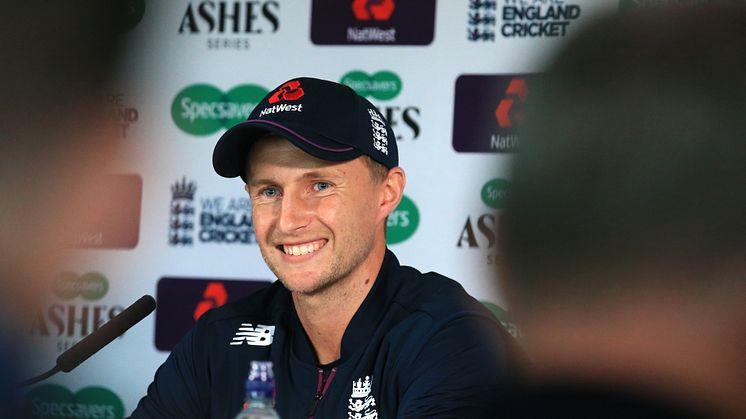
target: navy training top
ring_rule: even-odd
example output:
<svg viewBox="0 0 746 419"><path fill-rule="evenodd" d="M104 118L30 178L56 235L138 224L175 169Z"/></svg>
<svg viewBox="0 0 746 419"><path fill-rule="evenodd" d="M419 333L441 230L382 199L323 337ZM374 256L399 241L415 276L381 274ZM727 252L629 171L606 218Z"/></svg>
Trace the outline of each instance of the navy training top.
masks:
<svg viewBox="0 0 746 419"><path fill-rule="evenodd" d="M496 416L497 394L505 389L511 370L506 360L513 341L494 316L456 282L436 273L423 274L411 267L401 266L393 253L387 250L380 272L371 290L351 320L343 335L340 360L326 366L320 366L312 346L295 312L290 293L279 281L256 293L206 313L178 344L161 367L131 417L138 418L233 418L241 408L245 398L244 386L252 359L273 361L275 380L275 407L282 418L345 418L354 419L435 417L444 418L491 418Z"/></svg>

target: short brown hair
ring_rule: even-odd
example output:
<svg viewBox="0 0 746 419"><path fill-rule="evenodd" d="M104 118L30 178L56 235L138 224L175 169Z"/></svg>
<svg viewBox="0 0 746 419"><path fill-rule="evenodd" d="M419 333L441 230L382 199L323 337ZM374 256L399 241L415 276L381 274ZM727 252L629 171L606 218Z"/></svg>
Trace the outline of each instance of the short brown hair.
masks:
<svg viewBox="0 0 746 419"><path fill-rule="evenodd" d="M388 174L389 170L386 166L374 160L368 155L362 155L370 171L370 175L374 182L379 183L383 182L386 178Z"/></svg>

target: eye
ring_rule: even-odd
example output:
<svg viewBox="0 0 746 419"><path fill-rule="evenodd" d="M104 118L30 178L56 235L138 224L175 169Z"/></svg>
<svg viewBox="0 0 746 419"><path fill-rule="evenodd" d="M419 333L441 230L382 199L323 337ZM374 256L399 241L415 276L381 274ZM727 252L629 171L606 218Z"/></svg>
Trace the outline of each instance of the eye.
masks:
<svg viewBox="0 0 746 419"><path fill-rule="evenodd" d="M327 182L315 182L313 186L314 190L317 191L322 191L327 189L331 187L331 184Z"/></svg>
<svg viewBox="0 0 746 419"><path fill-rule="evenodd" d="M259 191L260 196L268 198L273 198L278 196L279 194L279 190L275 187L267 187Z"/></svg>

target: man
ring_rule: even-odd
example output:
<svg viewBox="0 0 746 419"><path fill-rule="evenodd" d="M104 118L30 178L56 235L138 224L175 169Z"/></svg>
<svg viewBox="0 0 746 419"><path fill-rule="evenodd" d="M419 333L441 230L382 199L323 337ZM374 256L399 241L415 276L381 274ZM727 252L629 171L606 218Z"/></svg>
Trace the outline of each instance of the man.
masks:
<svg viewBox="0 0 746 419"><path fill-rule="evenodd" d="M132 417L231 418L241 407L250 360L270 360L274 363L276 408L282 418L334 418L493 417L492 403L507 377L505 353L509 340L497 320L455 282L435 273L424 274L401 265L385 245L386 218L400 201L405 184L405 172L399 167L396 140L390 126L372 104L344 85L318 79L300 78L288 81L267 95L245 121L227 131L215 146L213 162L218 175L243 178L251 198L255 233L263 258L280 281L254 295L207 313L171 353Z"/></svg>
<svg viewBox="0 0 746 419"><path fill-rule="evenodd" d="M38 373L39 364L44 368L49 359L37 364L37 343L28 339L33 318L52 285L51 281L72 257L68 248L73 238L100 209L93 193L100 178L109 171L124 147L115 135L102 99L106 97L120 50L114 10L107 2L84 0L51 3L44 0L7 3L0 17L0 47L5 61L0 70L0 170L0 339L0 418L31 418L31 412L22 411L24 394L15 387L18 383ZM77 377L70 377L68 382L78 386ZM35 26L30 32L29 22Z"/></svg>
<svg viewBox="0 0 746 419"><path fill-rule="evenodd" d="M508 417L621 417L746 417L746 362L744 346L746 339L746 117L746 13L743 8L700 7L615 16L593 23L552 61L544 83L534 90L533 103L514 169L512 193L498 228L510 308L525 334L525 348L534 363L531 383L502 406Z"/></svg>

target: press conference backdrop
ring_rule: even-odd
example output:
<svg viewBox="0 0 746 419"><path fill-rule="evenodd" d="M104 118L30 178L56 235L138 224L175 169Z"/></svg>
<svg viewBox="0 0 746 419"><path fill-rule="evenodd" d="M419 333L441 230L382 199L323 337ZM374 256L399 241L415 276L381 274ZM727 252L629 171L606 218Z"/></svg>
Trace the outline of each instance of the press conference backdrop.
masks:
<svg viewBox="0 0 746 419"><path fill-rule="evenodd" d="M263 287L275 278L263 262L253 233L249 202L240 179L224 179L214 174L210 160L214 144L226 128L245 118L262 96L280 83L297 76L311 76L345 83L373 102L393 126L407 180L404 199L389 219L387 241L401 262L424 271L436 271L455 279L499 316L504 315L494 272L495 225L503 202L511 190L507 170L520 139L515 130L524 121L523 108L532 95L532 85L542 62L595 15L667 3L661 0L220 0L167 2L132 0L122 29L129 44L115 85L105 103L129 148L103 188L113 205L76 238L77 258L64 267L29 330L39 372L45 371L59 354L147 292L157 297L158 311L71 373L61 374L29 390L26 409L35 417L95 417L120 418L130 413L174 344L203 312Z"/></svg>

